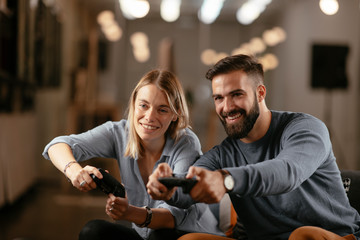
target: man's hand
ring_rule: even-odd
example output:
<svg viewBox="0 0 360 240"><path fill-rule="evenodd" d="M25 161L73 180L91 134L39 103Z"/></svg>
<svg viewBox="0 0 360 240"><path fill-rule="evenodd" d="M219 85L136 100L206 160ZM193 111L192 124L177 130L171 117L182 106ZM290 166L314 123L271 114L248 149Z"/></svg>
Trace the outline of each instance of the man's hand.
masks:
<svg viewBox="0 0 360 240"><path fill-rule="evenodd" d="M223 181L224 181L223 176L219 171L211 171L198 167L194 167L190 167L186 178L191 178L196 177L197 181L199 181L195 185L190 192L191 197L197 202L202 202L210 204L220 202L226 192L226 190Z"/></svg>
<svg viewBox="0 0 360 240"><path fill-rule="evenodd" d="M158 181L159 176L160 177L167 177L172 176L172 170L168 164L166 163L161 163L149 177L149 179L147 185L148 192L151 197L156 200L164 200L166 201L170 199L174 193L176 189L176 188L169 189Z"/></svg>

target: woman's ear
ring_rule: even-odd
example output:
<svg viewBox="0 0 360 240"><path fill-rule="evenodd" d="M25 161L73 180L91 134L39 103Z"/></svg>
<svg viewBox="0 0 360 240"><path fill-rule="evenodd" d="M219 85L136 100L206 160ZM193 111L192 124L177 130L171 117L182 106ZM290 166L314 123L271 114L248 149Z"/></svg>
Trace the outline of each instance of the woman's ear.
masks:
<svg viewBox="0 0 360 240"><path fill-rule="evenodd" d="M173 123L174 122L178 119L178 116L174 114L173 118L172 119Z"/></svg>

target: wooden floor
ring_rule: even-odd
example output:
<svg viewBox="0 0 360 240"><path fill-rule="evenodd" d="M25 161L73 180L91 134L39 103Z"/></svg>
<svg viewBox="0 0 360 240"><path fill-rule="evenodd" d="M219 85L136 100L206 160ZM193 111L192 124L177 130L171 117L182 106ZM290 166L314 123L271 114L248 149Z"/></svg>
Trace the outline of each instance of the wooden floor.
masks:
<svg viewBox="0 0 360 240"><path fill-rule="evenodd" d="M0 240L74 240L78 238L78 234L84 224L91 219L110 219L105 213L106 196L102 192L92 191L92 193L82 193L72 188L65 190L61 190L60 184L55 182L51 183L43 181L36 184L16 202L14 204L5 206L0 209Z"/></svg>

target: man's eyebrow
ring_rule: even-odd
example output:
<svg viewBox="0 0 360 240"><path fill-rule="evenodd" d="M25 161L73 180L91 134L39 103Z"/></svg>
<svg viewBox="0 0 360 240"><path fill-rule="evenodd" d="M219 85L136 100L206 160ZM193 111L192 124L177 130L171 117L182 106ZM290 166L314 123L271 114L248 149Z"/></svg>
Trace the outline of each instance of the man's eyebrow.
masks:
<svg viewBox="0 0 360 240"><path fill-rule="evenodd" d="M244 93L246 92L242 89L236 89L226 94L227 95L231 95L232 94L242 92L240 93ZM214 98L215 97L219 97L224 95L218 94L213 94L212 97Z"/></svg>

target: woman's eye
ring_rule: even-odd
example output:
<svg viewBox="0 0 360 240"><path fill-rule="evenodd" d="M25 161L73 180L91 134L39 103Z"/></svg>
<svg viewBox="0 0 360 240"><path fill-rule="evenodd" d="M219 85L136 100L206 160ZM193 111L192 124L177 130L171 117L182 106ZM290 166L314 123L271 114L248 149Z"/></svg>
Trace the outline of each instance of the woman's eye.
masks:
<svg viewBox="0 0 360 240"><path fill-rule="evenodd" d="M159 111L162 113L167 113L170 112L166 109L160 109Z"/></svg>

